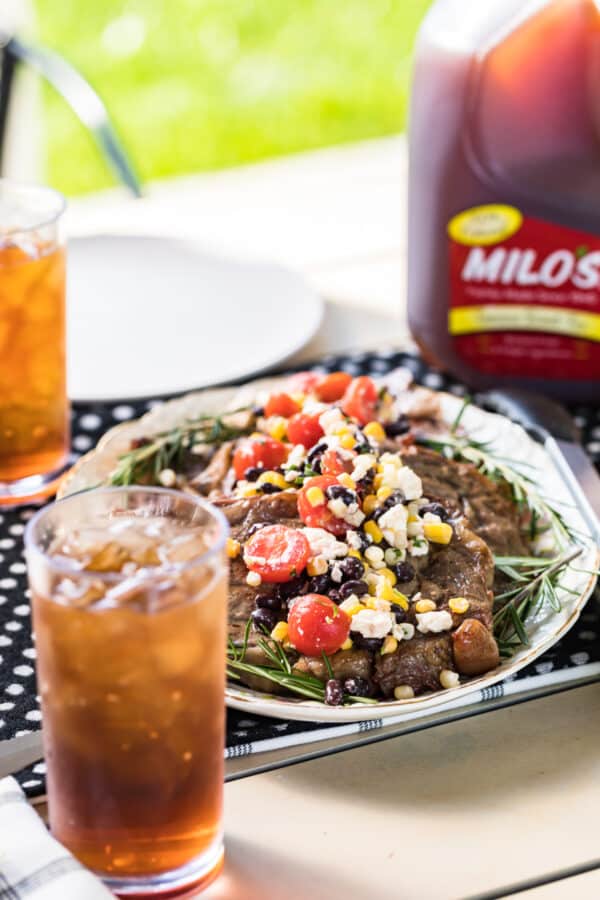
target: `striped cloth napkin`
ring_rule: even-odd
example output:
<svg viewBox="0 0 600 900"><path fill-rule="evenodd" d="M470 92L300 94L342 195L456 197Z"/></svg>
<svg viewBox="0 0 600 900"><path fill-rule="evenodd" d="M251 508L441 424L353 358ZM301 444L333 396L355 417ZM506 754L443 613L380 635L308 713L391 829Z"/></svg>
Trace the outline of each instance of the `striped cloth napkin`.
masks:
<svg viewBox="0 0 600 900"><path fill-rule="evenodd" d="M0 780L0 900L110 900L113 896L96 877L71 856L66 849L51 837L42 820L29 804L23 792L14 778L10 777Z"/></svg>

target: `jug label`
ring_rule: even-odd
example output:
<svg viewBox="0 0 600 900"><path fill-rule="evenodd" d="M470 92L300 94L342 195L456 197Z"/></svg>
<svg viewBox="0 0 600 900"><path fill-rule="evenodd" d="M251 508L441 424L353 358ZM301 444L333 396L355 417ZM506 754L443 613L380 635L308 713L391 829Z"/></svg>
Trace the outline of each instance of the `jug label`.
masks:
<svg viewBox="0 0 600 900"><path fill-rule="evenodd" d="M525 216L517 208L502 204L490 204L462 211L448 223L450 251L450 304L448 326L458 355L472 367L487 374L546 377L551 367L554 377L581 379L600 379L600 237Z"/></svg>

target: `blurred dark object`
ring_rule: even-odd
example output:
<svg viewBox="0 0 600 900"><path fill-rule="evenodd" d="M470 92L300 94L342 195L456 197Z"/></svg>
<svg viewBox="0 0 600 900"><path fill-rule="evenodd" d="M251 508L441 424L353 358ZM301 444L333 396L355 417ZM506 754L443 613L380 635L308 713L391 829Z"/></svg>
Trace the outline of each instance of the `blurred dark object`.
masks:
<svg viewBox="0 0 600 900"><path fill-rule="evenodd" d="M26 64L45 78L68 103L82 123L89 129L105 159L117 178L122 183L137 197L142 196L142 186L133 166L111 122L107 109L97 93L78 71L59 55L51 51L23 42L15 36L0 33L0 173L3 173L7 122L16 71L19 65Z"/></svg>

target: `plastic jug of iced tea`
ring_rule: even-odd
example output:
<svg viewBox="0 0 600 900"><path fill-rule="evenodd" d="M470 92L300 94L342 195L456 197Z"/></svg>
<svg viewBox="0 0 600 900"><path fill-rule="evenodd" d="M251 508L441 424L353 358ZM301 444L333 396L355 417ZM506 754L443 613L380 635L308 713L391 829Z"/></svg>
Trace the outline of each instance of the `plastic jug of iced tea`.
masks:
<svg viewBox="0 0 600 900"><path fill-rule="evenodd" d="M438 0L427 14L418 36L410 118L409 254L409 324L425 356L476 387L518 384L571 400L600 400L600 0Z"/></svg>

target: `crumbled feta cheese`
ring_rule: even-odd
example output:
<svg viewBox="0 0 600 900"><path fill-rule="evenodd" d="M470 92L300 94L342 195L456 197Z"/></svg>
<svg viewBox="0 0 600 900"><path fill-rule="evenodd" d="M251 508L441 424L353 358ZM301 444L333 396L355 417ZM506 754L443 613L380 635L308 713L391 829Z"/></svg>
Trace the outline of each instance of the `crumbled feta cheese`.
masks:
<svg viewBox="0 0 600 900"><path fill-rule="evenodd" d="M330 434L343 425L345 421L341 411L339 408L333 407L325 410L319 417L319 423L325 434Z"/></svg>
<svg viewBox="0 0 600 900"><path fill-rule="evenodd" d="M370 469L374 468L376 466L377 462L375 455L368 453L363 454L359 454L355 459L353 470L351 474L352 479L356 482L360 481L366 476Z"/></svg>
<svg viewBox="0 0 600 900"><path fill-rule="evenodd" d="M306 449L302 444L294 445L288 456L285 466L286 469L299 469L304 460L306 455Z"/></svg>
<svg viewBox="0 0 600 900"><path fill-rule="evenodd" d="M452 615L447 611L434 611L416 615L417 621L417 629L422 633L437 633L449 630L452 626Z"/></svg>
<svg viewBox="0 0 600 900"><path fill-rule="evenodd" d="M440 524L442 521L441 516L428 512L424 514L422 521L428 523L436 524Z"/></svg>
<svg viewBox="0 0 600 900"><path fill-rule="evenodd" d="M306 527L301 530L309 544L312 557L322 556L324 559L328 560L346 556L348 552L348 545L342 541L338 541L334 535L322 528L314 528Z"/></svg>
<svg viewBox="0 0 600 900"><path fill-rule="evenodd" d="M356 550L360 550L362 546L361 538L357 531L349 530L346 533L346 541L349 547Z"/></svg>
<svg viewBox="0 0 600 900"><path fill-rule="evenodd" d="M371 608L381 611L390 613L392 608L392 604L388 601L378 597L370 598L369 604ZM382 582L385 579L381 578Z"/></svg>
<svg viewBox="0 0 600 900"><path fill-rule="evenodd" d="M423 556L427 555L429 550L429 546L427 541L421 538L416 538L408 542L408 548L410 555L414 557Z"/></svg>
<svg viewBox="0 0 600 900"><path fill-rule="evenodd" d="M262 583L262 579L259 573L251 571L246 575L246 581L248 585L254 587L258 587Z"/></svg>
<svg viewBox="0 0 600 900"><path fill-rule="evenodd" d="M407 510L405 506L401 504L397 504L383 514L378 520L378 524L386 541L395 548L402 550L406 548L407 538Z"/></svg>
<svg viewBox="0 0 600 900"><path fill-rule="evenodd" d="M420 477L411 469L407 466L403 466L398 472L398 478L399 482L398 486L402 491L407 500L414 500L422 496L422 483Z"/></svg>
<svg viewBox="0 0 600 900"><path fill-rule="evenodd" d="M323 556L319 555L310 560L309 567L310 565L310 576L325 574L328 570L328 562Z"/></svg>
<svg viewBox="0 0 600 900"><path fill-rule="evenodd" d="M336 583L340 583L343 579L343 572L339 564L340 563L335 563L331 569L330 575L332 580Z"/></svg>
<svg viewBox="0 0 600 900"><path fill-rule="evenodd" d="M394 624L393 616L388 612L371 609L361 610L352 617L352 621L351 630L358 632L365 638L383 638L391 631Z"/></svg>
<svg viewBox="0 0 600 900"><path fill-rule="evenodd" d="M392 634L394 638L399 641L404 640L409 640L413 638L415 633L415 628L413 624L405 622L406 623L395 624L392 630Z"/></svg>
<svg viewBox="0 0 600 900"><path fill-rule="evenodd" d="M360 599L357 595L353 594L347 598L339 604L339 609L340 609L347 613L351 611L358 602L360 602Z"/></svg>
<svg viewBox="0 0 600 900"><path fill-rule="evenodd" d="M419 519L408 523L406 532L409 538L422 538L424 534L424 523Z"/></svg>
<svg viewBox="0 0 600 900"><path fill-rule="evenodd" d="M365 516L360 509L357 503L353 503L347 506L341 498L336 498L328 501L327 507L336 517L341 519L351 525L357 527L364 521Z"/></svg>
<svg viewBox="0 0 600 900"><path fill-rule="evenodd" d="M299 471L294 469L290 469L285 473L284 478L286 482L291 483L295 481L300 475Z"/></svg>
<svg viewBox="0 0 600 900"><path fill-rule="evenodd" d="M305 400L303 407L303 412L311 415L315 415L323 412L330 409L328 405L317 400L311 397L310 397Z"/></svg>

